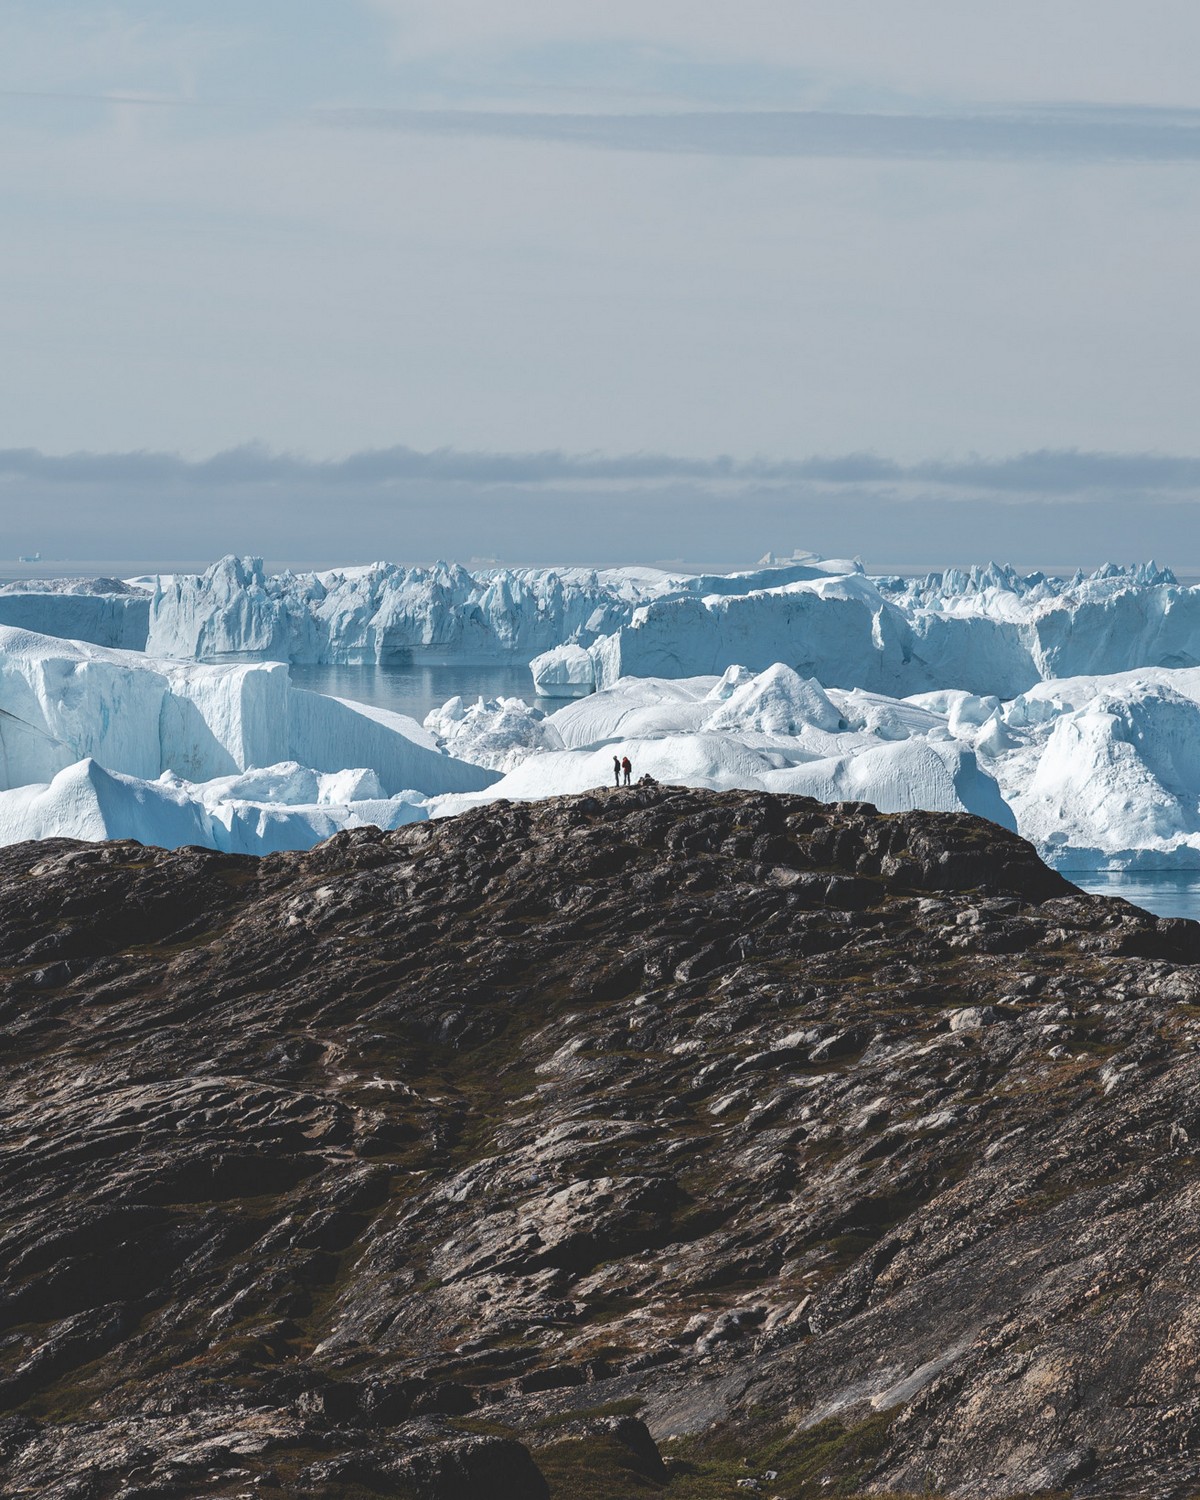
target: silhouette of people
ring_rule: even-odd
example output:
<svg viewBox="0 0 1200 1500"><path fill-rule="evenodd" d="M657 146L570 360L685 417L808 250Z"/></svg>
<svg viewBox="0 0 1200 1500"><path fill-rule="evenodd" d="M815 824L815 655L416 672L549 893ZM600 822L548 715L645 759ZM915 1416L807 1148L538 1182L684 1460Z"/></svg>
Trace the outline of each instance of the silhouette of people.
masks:
<svg viewBox="0 0 1200 1500"><path fill-rule="evenodd" d="M631 782L632 765L627 755L621 759L620 765L624 778L624 785L629 786Z"/></svg>
<svg viewBox="0 0 1200 1500"><path fill-rule="evenodd" d="M615 754L613 758L614 774L614 785L619 788L621 784L621 774L622 768L620 759Z"/></svg>

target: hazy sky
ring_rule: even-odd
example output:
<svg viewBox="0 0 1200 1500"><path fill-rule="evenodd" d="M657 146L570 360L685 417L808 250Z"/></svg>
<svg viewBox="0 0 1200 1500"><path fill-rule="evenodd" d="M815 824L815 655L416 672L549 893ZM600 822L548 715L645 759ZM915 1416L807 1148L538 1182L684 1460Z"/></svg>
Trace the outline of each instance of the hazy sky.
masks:
<svg viewBox="0 0 1200 1500"><path fill-rule="evenodd" d="M101 557L186 557L252 548L283 559L491 553L535 561L674 556L705 562L812 544L875 558L912 543L912 561L938 561L947 547L1057 563L1135 548L1194 563L1200 378L1200 5L1188 0L638 0L103 0L4 0L0 13L0 502L7 510L2 556L26 550ZM120 455L159 453L159 478ZM1038 525L1057 538L1050 557L1029 540Z"/></svg>

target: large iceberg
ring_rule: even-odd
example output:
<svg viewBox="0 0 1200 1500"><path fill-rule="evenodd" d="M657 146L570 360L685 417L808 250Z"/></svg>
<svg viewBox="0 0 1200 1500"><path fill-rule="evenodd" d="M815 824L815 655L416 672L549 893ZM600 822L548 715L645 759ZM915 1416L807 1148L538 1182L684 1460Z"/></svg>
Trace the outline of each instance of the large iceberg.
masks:
<svg viewBox="0 0 1200 1500"><path fill-rule="evenodd" d="M827 686L855 687L902 696L948 687L1012 698L1047 678L1122 671L1145 666L1186 667L1200 664L1200 589L1180 586L1169 572L1148 566L1127 570L1106 567L1088 578L1031 581L995 568L908 584L854 573L793 580L736 593L675 594L642 603L616 631L544 651L530 663L536 692L555 695L565 681L577 697L626 677L685 676L722 672L736 662L758 671L780 660Z"/></svg>
<svg viewBox="0 0 1200 1500"><path fill-rule="evenodd" d="M0 587L0 624L121 649L143 650L148 640L151 588L111 578L55 580L20 580Z"/></svg>
<svg viewBox="0 0 1200 1500"><path fill-rule="evenodd" d="M0 788L43 781L76 762L90 757L109 770L151 779L168 770L198 781L291 760L328 773L359 765L375 770L387 796L406 787L432 792L477 790L494 778L487 770L442 753L431 735L409 717L294 688L286 665L273 663L213 665L172 662L0 626Z"/></svg>
<svg viewBox="0 0 1200 1500"><path fill-rule="evenodd" d="M295 803L297 775L321 804L320 787L354 782L353 802L481 790L497 779L496 772L445 753L432 735L408 717L296 689L284 664L205 665L154 660L145 656L0 626L0 789L11 792L4 828L31 837L111 825L106 809L118 808L121 828L141 828L151 842L173 842L184 825L205 829L190 792L176 793L183 783L202 784L285 763L293 765L287 791L276 781L268 802ZM226 801L240 800L228 787Z"/></svg>
<svg viewBox="0 0 1200 1500"><path fill-rule="evenodd" d="M154 655L201 660L236 656L309 663L390 663L418 652L424 659L481 662L528 659L534 654L568 642L585 645L627 623L639 606L650 600L698 595L737 595L765 585L823 576L831 565L815 561L728 575L695 575L641 567L610 569L489 569L472 572L455 563L409 568L386 563L306 574L267 574L260 559L228 556L202 574L172 577L153 590L146 647Z"/></svg>
<svg viewBox="0 0 1200 1500"><path fill-rule="evenodd" d="M207 783L193 784L168 772L152 781L108 770L88 757L59 771L50 782L0 791L0 844L54 837L69 837L89 841L126 838L170 848L195 845L237 853L257 854L306 849L343 829L371 825L389 829L427 817L424 797L412 791L386 799L370 771L358 771L342 777L323 777L294 763L265 768L250 778L219 778Z"/></svg>

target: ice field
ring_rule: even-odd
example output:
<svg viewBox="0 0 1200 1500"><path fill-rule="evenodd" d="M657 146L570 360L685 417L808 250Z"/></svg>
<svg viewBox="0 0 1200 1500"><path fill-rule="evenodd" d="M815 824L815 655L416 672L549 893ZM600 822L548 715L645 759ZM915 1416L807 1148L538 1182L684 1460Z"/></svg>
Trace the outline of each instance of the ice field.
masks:
<svg viewBox="0 0 1200 1500"><path fill-rule="evenodd" d="M1063 870L1200 870L1200 593L1151 565L1059 580L992 567L913 580L870 577L856 564L808 559L739 575L692 577L659 571L405 569L383 564L310 575L267 575L256 561L228 558L197 577L27 585L1 590L0 640L0 839L125 837L257 852L306 846L344 827L447 815L492 797L535 798L611 784L614 753L657 780L871 801L882 809L968 810L1017 828ZM566 703L548 715L517 697L448 700L419 724L409 717L296 687L289 662L383 662L406 653L419 660L533 662L529 684ZM144 650L117 649L105 643L144 631Z"/></svg>

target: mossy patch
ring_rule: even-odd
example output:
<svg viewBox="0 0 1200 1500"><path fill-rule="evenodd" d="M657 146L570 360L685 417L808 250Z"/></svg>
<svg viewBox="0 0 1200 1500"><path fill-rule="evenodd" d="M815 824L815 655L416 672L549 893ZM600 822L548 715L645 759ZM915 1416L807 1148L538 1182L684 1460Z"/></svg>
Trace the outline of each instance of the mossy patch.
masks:
<svg viewBox="0 0 1200 1500"><path fill-rule="evenodd" d="M762 1495L782 1494L793 1500L856 1494L867 1484L887 1446L891 1418L881 1414L851 1427L833 1418L801 1431L778 1427L752 1433L724 1426L702 1436L662 1445L670 1477L667 1492L675 1500L715 1500L737 1492L737 1480L757 1479Z"/></svg>

